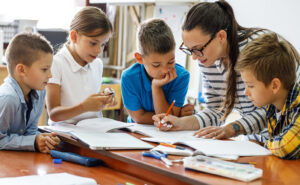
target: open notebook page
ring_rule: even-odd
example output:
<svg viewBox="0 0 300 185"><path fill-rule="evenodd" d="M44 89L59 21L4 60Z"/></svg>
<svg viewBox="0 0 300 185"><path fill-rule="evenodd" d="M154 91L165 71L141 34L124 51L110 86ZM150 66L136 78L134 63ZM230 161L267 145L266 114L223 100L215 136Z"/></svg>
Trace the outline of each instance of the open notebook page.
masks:
<svg viewBox="0 0 300 185"><path fill-rule="evenodd" d="M226 155L249 156L271 155L272 153L270 151L263 147L255 143L247 141L234 141L220 140L208 139L194 138L190 139L172 138L143 138L141 139L146 141L153 142L164 142L172 144L183 144L192 148L196 150L195 154L196 153L202 153L208 156Z"/></svg>

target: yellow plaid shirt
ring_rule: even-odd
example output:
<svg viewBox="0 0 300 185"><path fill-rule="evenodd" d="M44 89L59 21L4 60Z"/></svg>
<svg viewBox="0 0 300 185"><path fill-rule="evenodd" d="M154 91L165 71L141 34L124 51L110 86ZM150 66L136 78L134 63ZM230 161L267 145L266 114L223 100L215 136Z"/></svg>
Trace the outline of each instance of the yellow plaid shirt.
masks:
<svg viewBox="0 0 300 185"><path fill-rule="evenodd" d="M287 97L286 102L278 119L278 121L276 117L276 107L272 104L267 107L267 114L268 130L270 138L266 143L265 146L268 149L275 155L283 159L298 159L300 156L300 86L297 82L290 90Z"/></svg>

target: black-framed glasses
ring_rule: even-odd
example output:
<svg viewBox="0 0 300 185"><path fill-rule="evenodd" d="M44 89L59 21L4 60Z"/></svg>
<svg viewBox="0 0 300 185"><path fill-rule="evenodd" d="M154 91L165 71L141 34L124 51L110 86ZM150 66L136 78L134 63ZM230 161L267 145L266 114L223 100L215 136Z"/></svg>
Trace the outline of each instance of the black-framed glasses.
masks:
<svg viewBox="0 0 300 185"><path fill-rule="evenodd" d="M216 34L214 34L207 43L203 45L204 46L199 49L194 49L184 48L183 45L184 45L183 41L179 48L181 50L185 53L189 55L192 55L194 53L196 55L201 57L204 56L203 51L208 45L215 37Z"/></svg>

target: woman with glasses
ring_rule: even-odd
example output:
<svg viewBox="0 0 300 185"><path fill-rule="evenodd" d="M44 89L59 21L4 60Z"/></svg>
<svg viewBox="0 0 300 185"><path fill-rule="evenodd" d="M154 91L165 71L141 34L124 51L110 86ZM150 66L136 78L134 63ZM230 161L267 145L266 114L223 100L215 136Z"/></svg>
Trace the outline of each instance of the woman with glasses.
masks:
<svg viewBox="0 0 300 185"><path fill-rule="evenodd" d="M248 135L258 133L264 130L265 134L253 135L248 137L264 143L267 133L266 128L266 110L263 108L256 108L248 97L244 95L245 85L242 80L240 75L234 69L239 53L247 43L251 42L252 40L268 31L263 29L242 27L237 23L231 6L226 1L219 1L213 3L205 2L194 5L188 12L185 18L182 28L182 36L183 42L180 49L187 54L192 56L193 60L197 60L202 73L203 81L203 93L206 104L206 108L192 116L179 118L172 116L166 117L162 114L154 116L156 126L162 121L166 123L160 129L165 131L170 130L196 130L195 135L199 137L220 139L224 138L228 138L242 134ZM234 108L239 111L242 116L242 118L223 126L225 119Z"/></svg>

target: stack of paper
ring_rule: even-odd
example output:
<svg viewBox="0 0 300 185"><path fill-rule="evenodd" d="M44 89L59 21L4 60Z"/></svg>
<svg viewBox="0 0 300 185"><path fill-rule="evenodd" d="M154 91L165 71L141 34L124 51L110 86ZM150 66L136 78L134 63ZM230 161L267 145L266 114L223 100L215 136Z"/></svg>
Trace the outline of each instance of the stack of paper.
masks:
<svg viewBox="0 0 300 185"><path fill-rule="evenodd" d="M57 173L57 174L37 175L28 176L16 177L4 178L0 178L0 184L7 185L97 185L96 181L94 179L77 176L67 173Z"/></svg>

